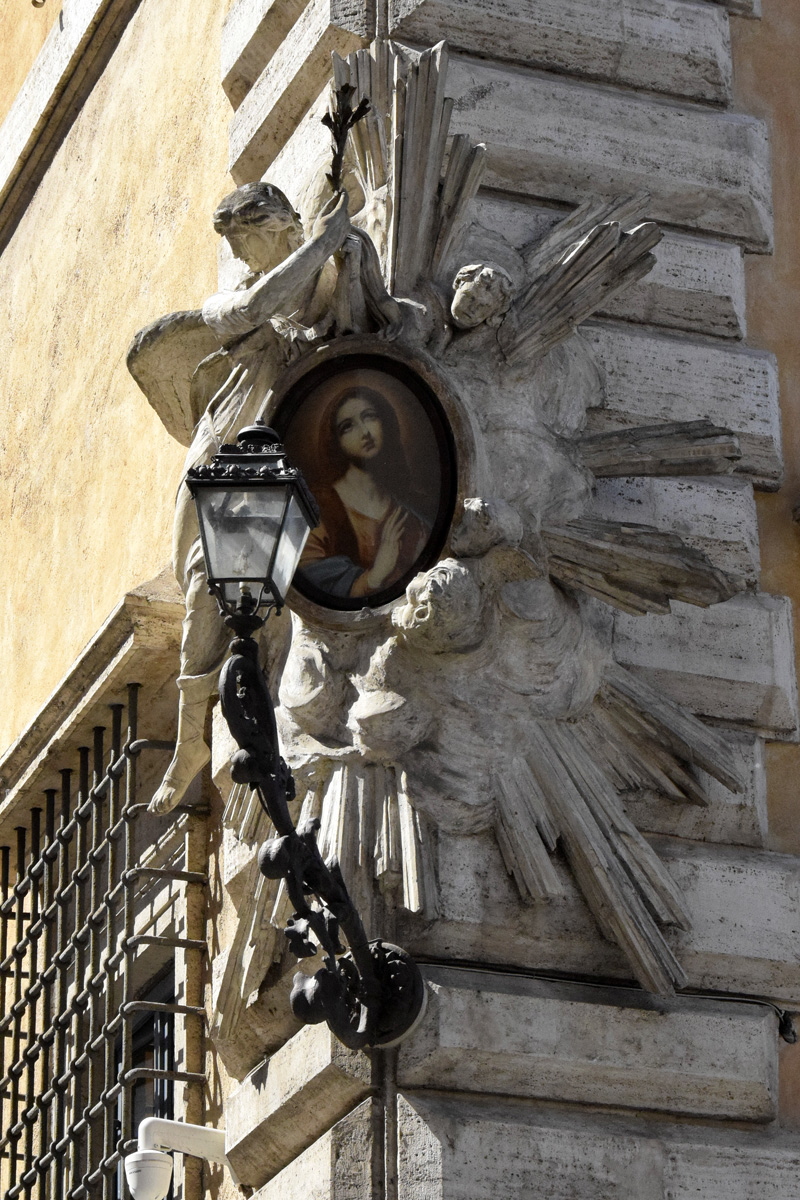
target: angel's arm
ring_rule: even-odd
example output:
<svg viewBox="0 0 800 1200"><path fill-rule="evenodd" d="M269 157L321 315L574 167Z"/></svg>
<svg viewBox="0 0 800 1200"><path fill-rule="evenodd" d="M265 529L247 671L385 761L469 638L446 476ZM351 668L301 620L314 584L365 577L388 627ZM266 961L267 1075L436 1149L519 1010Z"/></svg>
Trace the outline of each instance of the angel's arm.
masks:
<svg viewBox="0 0 800 1200"><path fill-rule="evenodd" d="M340 248L349 230L346 193L341 193L317 218L311 238L277 267L243 290L218 292L205 302L202 312L204 321L223 342L245 334L267 322L271 317L291 306L302 289L324 265L328 258Z"/></svg>

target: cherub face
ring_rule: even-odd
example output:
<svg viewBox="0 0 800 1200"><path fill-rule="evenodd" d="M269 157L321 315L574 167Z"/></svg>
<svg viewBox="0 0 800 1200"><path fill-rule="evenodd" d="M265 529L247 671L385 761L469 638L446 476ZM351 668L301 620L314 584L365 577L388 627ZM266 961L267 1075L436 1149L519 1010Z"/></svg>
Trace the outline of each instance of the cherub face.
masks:
<svg viewBox="0 0 800 1200"><path fill-rule="evenodd" d="M482 603L481 591L470 567L451 559L445 559L429 571L419 575L407 587L406 603L394 610L391 621L407 640L423 646L432 653L465 650L474 644L480 635Z"/></svg>
<svg viewBox="0 0 800 1200"><path fill-rule="evenodd" d="M488 264L463 267L458 273L454 281L455 292L451 307L451 314L455 325L461 329L470 329L499 316L508 310L511 300L512 280L502 268Z"/></svg>

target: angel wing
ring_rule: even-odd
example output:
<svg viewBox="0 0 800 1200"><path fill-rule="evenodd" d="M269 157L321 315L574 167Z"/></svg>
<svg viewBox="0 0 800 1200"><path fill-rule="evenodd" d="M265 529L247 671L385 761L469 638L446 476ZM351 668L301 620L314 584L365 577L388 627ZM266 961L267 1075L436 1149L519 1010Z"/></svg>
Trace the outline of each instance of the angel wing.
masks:
<svg viewBox="0 0 800 1200"><path fill-rule="evenodd" d="M192 379L199 364L210 355L219 351L219 342L204 321L199 310L173 312L147 325L136 334L127 353L126 362L129 371L171 436L188 447L201 412L196 410L197 400L192 394Z"/></svg>

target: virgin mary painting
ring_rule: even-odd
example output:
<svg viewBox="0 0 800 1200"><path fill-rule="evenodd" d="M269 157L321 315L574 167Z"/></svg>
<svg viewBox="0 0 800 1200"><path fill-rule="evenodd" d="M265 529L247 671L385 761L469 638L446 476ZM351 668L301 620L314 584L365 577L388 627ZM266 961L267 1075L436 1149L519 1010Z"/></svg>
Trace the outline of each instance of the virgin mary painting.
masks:
<svg viewBox="0 0 800 1200"><path fill-rule="evenodd" d="M430 563L431 551L437 549L443 477L451 473L442 469L436 421L405 384L376 370L353 370L335 375L313 390L296 410L285 432L288 453L300 466L320 506L321 521L308 538L294 582L311 598L337 608L358 608L370 603L382 603L402 593L410 578Z"/></svg>

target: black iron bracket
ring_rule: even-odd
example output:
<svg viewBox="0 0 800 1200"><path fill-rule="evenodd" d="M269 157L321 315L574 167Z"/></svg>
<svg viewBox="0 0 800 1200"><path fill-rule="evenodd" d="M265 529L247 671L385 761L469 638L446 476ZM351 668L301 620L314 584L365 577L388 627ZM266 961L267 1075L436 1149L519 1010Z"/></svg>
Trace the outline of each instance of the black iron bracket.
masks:
<svg viewBox="0 0 800 1200"><path fill-rule="evenodd" d="M425 994L423 979L413 959L399 947L378 939L369 942L361 919L351 899L336 856L324 862L315 837L320 824L316 818L295 827L288 807L296 792L291 771L279 753L274 708L252 634L264 621L252 612L237 612L224 618L236 635L220 679L221 708L238 747L231 760L232 780L254 788L276 831L259 852L260 870L267 878L284 880L294 911L284 931L293 954L300 960L323 952L323 966L314 974L296 973L290 999L295 1017L307 1024L326 1022L338 1039L352 1049L387 1046L397 1041L413 1027L422 1012Z"/></svg>

